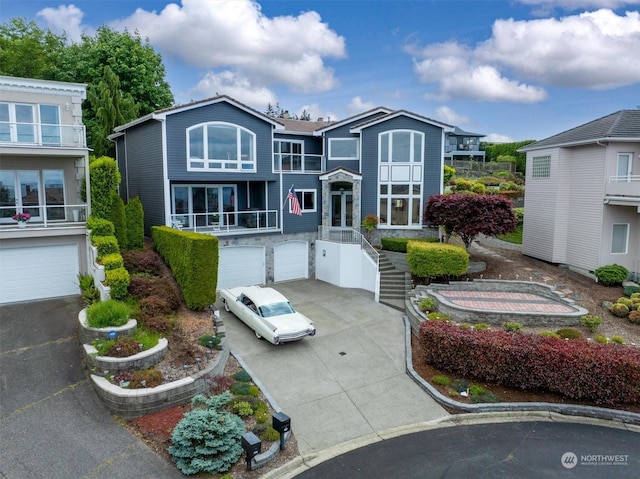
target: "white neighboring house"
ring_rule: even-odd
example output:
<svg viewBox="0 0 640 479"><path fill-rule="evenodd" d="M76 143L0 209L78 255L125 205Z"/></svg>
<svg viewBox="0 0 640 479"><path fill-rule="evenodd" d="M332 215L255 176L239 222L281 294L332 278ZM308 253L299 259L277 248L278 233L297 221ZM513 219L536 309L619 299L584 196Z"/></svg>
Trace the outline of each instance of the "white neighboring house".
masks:
<svg viewBox="0 0 640 479"><path fill-rule="evenodd" d="M519 150L527 153L525 211L522 252L526 255L554 263L563 264L583 273L591 273L598 267L615 263L623 266L632 272L632 278L637 279L640 272L640 110L622 110L523 147Z"/></svg>
<svg viewBox="0 0 640 479"><path fill-rule="evenodd" d="M79 294L78 274L87 271L86 218L89 214L88 206L80 200L81 184L88 179L88 153L85 128L82 122L81 102L86 98L86 85L82 84L0 76L0 304L67 296ZM17 213L26 213L31 217L24 226L11 218Z"/></svg>

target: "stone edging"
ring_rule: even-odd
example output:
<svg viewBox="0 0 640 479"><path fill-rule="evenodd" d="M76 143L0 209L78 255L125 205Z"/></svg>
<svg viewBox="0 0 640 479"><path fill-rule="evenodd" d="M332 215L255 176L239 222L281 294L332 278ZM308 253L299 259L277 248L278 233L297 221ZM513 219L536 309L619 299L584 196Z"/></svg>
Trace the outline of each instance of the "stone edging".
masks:
<svg viewBox="0 0 640 479"><path fill-rule="evenodd" d="M87 323L86 310L88 308L83 308L78 315L78 320L80 324L79 337L81 344L90 343L96 339L108 339L110 331L115 331L118 336L129 336L134 334L137 329L137 321L134 319L130 319L125 325L117 327L97 328L89 327Z"/></svg>
<svg viewBox="0 0 640 479"><path fill-rule="evenodd" d="M404 314L403 319L405 327L405 347L406 369L408 375L426 392L441 405L468 413L517 412L549 412L569 416L580 416L620 422L627 424L640 425L640 414L630 412L590 406L538 402L524 403L497 403L469 404L461 403L443 395L416 373L412 366L411 329L408 317Z"/></svg>
<svg viewBox="0 0 640 479"><path fill-rule="evenodd" d="M158 363L165 354L168 346L168 340L165 338L160 338L157 345L149 349L127 357L98 356L96 348L89 344L83 344L85 355L85 362L90 370L95 370L99 372L109 371L112 375L122 370L129 370L134 369L139 370L148 368Z"/></svg>

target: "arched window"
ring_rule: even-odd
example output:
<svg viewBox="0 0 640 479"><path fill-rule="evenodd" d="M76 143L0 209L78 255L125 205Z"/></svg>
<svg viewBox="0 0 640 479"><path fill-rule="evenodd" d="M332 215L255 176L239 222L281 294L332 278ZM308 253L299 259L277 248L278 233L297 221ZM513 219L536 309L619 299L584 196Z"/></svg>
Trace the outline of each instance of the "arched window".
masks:
<svg viewBox="0 0 640 479"><path fill-rule="evenodd" d="M211 122L193 126L187 130L187 162L188 170L225 170L249 172L256 172L255 134L245 128L232 124L220 122Z"/></svg>

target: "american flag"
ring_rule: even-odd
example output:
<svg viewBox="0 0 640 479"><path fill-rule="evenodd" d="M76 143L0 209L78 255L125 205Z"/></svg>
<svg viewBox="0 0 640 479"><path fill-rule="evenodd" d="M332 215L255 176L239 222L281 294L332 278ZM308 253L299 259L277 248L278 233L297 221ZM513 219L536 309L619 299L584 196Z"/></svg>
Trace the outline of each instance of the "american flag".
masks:
<svg viewBox="0 0 640 479"><path fill-rule="evenodd" d="M300 205L300 204L295 191L294 186L292 186L289 191L288 196L288 198L290 202L290 208L292 213L296 215L301 216L302 215L302 211Z"/></svg>

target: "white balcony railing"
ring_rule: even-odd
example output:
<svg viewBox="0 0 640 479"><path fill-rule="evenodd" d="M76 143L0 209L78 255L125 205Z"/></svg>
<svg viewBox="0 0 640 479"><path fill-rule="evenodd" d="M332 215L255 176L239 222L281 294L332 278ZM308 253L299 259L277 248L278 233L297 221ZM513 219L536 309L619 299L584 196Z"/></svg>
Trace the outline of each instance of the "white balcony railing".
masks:
<svg viewBox="0 0 640 479"><path fill-rule="evenodd" d="M87 217L87 204L67 204L65 205L50 205L28 206L17 208L14 206L4 206L0 207L0 229L17 228L19 224L11 217L18 212L30 214L30 218L27 222L26 228L40 228L84 225Z"/></svg>
<svg viewBox="0 0 640 479"><path fill-rule="evenodd" d="M29 123L0 122L0 145L5 146L15 146L26 147L30 146L49 147L72 148L86 148L86 134L84 125L68 125Z"/></svg>
<svg viewBox="0 0 640 479"><path fill-rule="evenodd" d="M251 210L247 211L238 211L219 213L205 213L171 214L171 226L178 229L191 231L201 233L207 233L216 235L221 234L251 234L259 232L278 230L279 226L279 219L278 210Z"/></svg>
<svg viewBox="0 0 640 479"><path fill-rule="evenodd" d="M625 175L623 176L611 176L605 188L606 192L606 195L613 196L621 196L640 197L640 175Z"/></svg>

